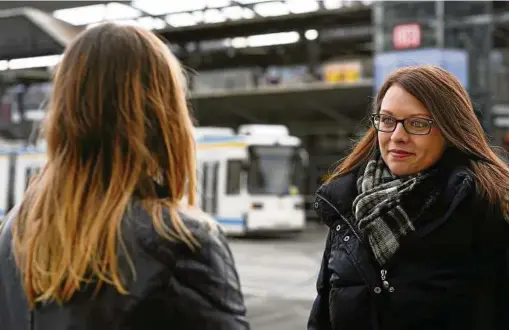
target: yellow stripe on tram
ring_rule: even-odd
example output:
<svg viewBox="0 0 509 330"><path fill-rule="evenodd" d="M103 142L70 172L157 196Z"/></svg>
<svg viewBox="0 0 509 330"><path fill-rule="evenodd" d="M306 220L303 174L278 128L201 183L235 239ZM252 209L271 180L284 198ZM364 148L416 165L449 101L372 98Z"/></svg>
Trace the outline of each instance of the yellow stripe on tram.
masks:
<svg viewBox="0 0 509 330"><path fill-rule="evenodd" d="M208 143L198 145L198 149L203 150L213 149L222 148L242 148L247 146L247 144L243 142L223 142L221 143L212 143L208 144Z"/></svg>

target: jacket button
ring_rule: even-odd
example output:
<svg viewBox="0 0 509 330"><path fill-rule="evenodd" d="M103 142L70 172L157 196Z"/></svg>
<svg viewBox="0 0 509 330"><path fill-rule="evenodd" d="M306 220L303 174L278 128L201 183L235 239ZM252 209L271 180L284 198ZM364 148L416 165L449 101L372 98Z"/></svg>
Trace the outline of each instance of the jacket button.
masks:
<svg viewBox="0 0 509 330"><path fill-rule="evenodd" d="M380 294L382 292L381 288L377 286L377 287L374 288L374 292L377 294Z"/></svg>
<svg viewBox="0 0 509 330"><path fill-rule="evenodd" d="M318 202L315 202L314 205L315 208L318 208L319 205Z"/></svg>
<svg viewBox="0 0 509 330"><path fill-rule="evenodd" d="M350 236L345 236L343 240L346 242L348 242L350 240Z"/></svg>
<svg viewBox="0 0 509 330"><path fill-rule="evenodd" d="M342 226L338 224L336 227L336 231L340 231L341 227Z"/></svg>

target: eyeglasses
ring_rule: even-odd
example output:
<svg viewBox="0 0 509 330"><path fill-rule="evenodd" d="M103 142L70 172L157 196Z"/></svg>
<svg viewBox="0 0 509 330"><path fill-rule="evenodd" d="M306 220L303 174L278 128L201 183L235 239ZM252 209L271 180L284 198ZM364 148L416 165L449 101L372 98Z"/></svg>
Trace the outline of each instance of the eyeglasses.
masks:
<svg viewBox="0 0 509 330"><path fill-rule="evenodd" d="M405 130L408 134L417 135L428 135L431 131L434 121L430 119L420 118L409 118L398 120L392 116L381 114L373 114L371 117L372 123L374 127L377 131L383 132L390 133L394 132L397 126L401 121Z"/></svg>

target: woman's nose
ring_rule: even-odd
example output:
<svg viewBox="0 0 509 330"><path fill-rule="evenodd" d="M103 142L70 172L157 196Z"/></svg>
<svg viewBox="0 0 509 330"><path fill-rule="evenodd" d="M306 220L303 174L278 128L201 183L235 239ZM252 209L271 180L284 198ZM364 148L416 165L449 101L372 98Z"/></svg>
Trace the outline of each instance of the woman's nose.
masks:
<svg viewBox="0 0 509 330"><path fill-rule="evenodd" d="M405 129L402 122L396 124L396 127L391 136L391 140L396 141L404 142L408 140L408 134Z"/></svg>

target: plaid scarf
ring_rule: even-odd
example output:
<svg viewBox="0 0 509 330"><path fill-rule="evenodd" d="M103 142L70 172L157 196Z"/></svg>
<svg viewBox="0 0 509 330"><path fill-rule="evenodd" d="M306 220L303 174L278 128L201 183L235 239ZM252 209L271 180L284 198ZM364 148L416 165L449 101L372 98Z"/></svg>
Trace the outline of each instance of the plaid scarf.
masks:
<svg viewBox="0 0 509 330"><path fill-rule="evenodd" d="M382 265L389 261L399 248L402 238L408 234L415 231L414 221L425 208L429 207L437 197L432 191L433 184L429 184L424 187L423 182L435 173L435 170L423 172L415 175L400 178L392 174L379 155L368 162L364 170L358 177L357 184L358 195L352 204L357 228L367 240L377 261Z"/></svg>

